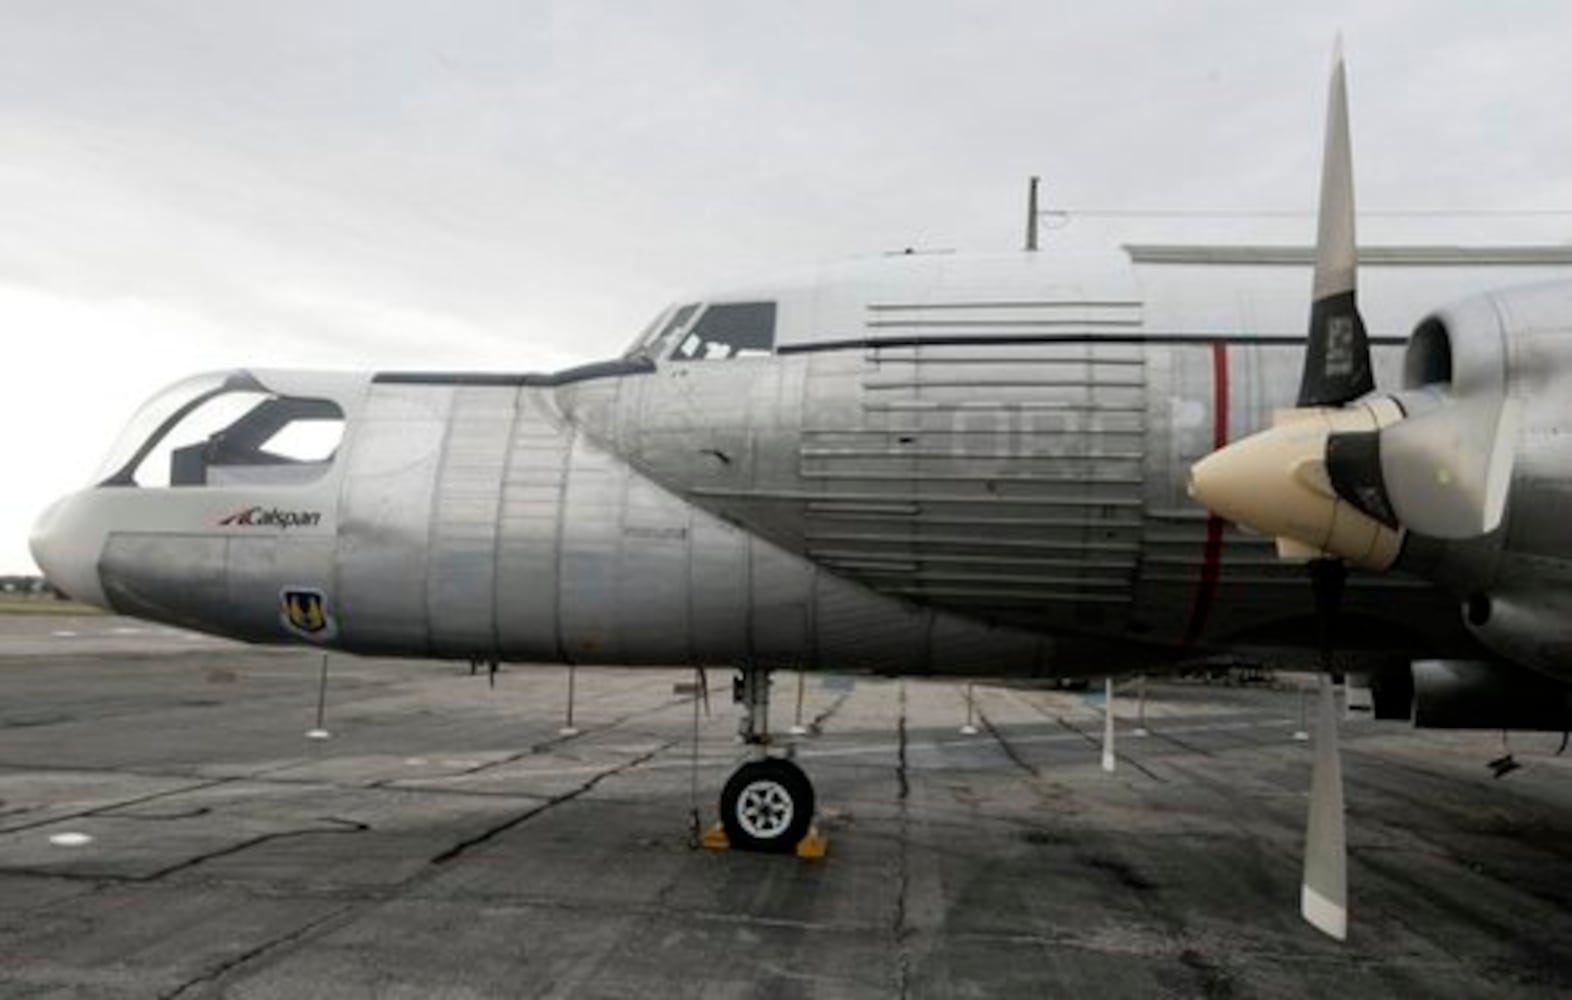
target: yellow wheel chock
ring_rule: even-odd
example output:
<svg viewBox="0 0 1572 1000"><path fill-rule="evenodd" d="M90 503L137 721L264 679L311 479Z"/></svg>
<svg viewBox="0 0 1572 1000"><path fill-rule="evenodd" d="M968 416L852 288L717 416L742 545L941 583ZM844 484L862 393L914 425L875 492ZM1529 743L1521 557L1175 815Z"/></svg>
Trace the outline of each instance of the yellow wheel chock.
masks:
<svg viewBox="0 0 1572 1000"><path fill-rule="evenodd" d="M821 833L816 824L810 826L808 832L796 845L795 852L797 857L805 859L823 859L828 853L828 838ZM701 840L702 847L715 851L722 851L730 849L730 844L722 824L717 821L704 830Z"/></svg>

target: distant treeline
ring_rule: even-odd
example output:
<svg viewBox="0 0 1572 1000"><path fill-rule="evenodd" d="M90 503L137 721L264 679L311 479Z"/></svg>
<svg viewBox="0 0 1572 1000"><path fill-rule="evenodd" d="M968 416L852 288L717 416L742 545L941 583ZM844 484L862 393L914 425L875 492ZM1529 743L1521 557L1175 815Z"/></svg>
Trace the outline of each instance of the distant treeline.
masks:
<svg viewBox="0 0 1572 1000"><path fill-rule="evenodd" d="M41 576L29 575L0 576L0 594L19 595L49 596L58 599L65 599L63 595Z"/></svg>

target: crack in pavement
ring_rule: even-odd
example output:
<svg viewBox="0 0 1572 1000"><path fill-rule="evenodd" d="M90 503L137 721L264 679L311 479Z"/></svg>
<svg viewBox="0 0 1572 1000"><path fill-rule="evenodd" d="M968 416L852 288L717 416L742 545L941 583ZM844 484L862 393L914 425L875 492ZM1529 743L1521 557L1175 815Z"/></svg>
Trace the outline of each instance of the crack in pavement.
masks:
<svg viewBox="0 0 1572 1000"><path fill-rule="evenodd" d="M361 786L345 786L330 784L323 787L392 793L408 793L418 795L545 801L549 796L529 792L461 787L448 787L424 782L442 780L444 776L436 776L428 779L414 778L386 779L373 784ZM316 787L307 782L298 782L303 787Z"/></svg>
<svg viewBox="0 0 1572 1000"><path fill-rule="evenodd" d="M113 811L177 795L204 790L230 783L242 779L222 778L203 781L173 789L168 789L142 796L100 805L70 813L55 814L31 822L0 828L0 834L16 833L71 820L104 815Z"/></svg>
<svg viewBox="0 0 1572 1000"><path fill-rule="evenodd" d="M212 807L202 806L181 812L151 813L120 812L115 810L103 812L98 815L109 818L148 821L172 821L195 818L212 814Z"/></svg>
<svg viewBox="0 0 1572 1000"><path fill-rule="evenodd" d="M655 706L626 713L598 726L588 727L569 734L561 734L532 745L526 749L493 761L483 762L457 773L462 776L468 776L525 759L594 733L615 728L633 719L656 714L680 706L684 707L691 706L692 698L681 698L661 703ZM383 787L384 782L375 782L371 787ZM400 779L383 779L387 781Z"/></svg>
<svg viewBox="0 0 1572 1000"><path fill-rule="evenodd" d="M346 791L382 791L440 795L541 799L545 797L523 792L507 792L490 789L451 788L421 784L422 780L441 780L446 777L462 776L465 772L433 776L427 779L415 777L387 778L369 782L355 783L303 777L297 778L278 776L278 772L303 766L302 762L291 762L251 773L199 780L192 774L118 768L86 768L82 767L56 768L0 764L0 770L27 770L100 776L107 775L175 780L198 781L181 789L156 794L173 795L229 783L248 783L277 788L326 789ZM109 810L138 804L145 800L134 799L95 808ZM26 806L0 813L0 817L17 815L40 807ZM31 828L27 826L0 829L0 834ZM63 820L88 814L71 814L58 817ZM135 816L117 818L141 818Z"/></svg>
<svg viewBox="0 0 1572 1000"><path fill-rule="evenodd" d="M22 729L53 725L78 721L75 716L63 715L35 718L17 718L5 720L0 720L0 729Z"/></svg>
<svg viewBox="0 0 1572 1000"><path fill-rule="evenodd" d="M659 754L677 745L679 741L669 740L653 749L606 770L597 773L588 780L568 791L548 799L544 802L462 841L432 857L428 864L441 865L457 858L466 852L558 806L576 799L589 792L606 779L623 773L647 762Z"/></svg>
<svg viewBox="0 0 1572 1000"><path fill-rule="evenodd" d="M1172 744L1181 750L1198 756L1210 758L1214 756L1213 752L1188 741L1182 740L1162 730L1148 724L1149 735L1156 737Z"/></svg>
<svg viewBox="0 0 1572 1000"><path fill-rule="evenodd" d="M822 734L824 724L838 712L848 699L852 692L848 690L840 693L828 707L813 718L808 725L809 732L815 735Z"/></svg>
<svg viewBox="0 0 1572 1000"><path fill-rule="evenodd" d="M318 817L319 822L336 825L332 828L312 827L287 830L264 834L192 857L145 876L133 877L132 882L152 882L223 857L230 856L260 845L274 841L317 834L328 835L351 834L371 831L373 827L363 822L332 817Z"/></svg>
<svg viewBox="0 0 1572 1000"><path fill-rule="evenodd" d="M1101 735L1094 735L1074 724L1061 714L1053 713L1025 697L1013 691L1005 690L1014 702L1025 706L1043 718L1054 721L1065 730L1076 735L1101 750L1102 744ZM1154 781L1161 783L1167 783L1165 779L1125 752L1115 746L1115 758L1126 763ZM991 733L1004 742L994 727L983 718ZM1006 744L1008 753L1020 762ZM1034 774L1038 773L1035 768L1031 768Z"/></svg>
<svg viewBox="0 0 1572 1000"><path fill-rule="evenodd" d="M70 820L107 815L113 816L115 811L170 797L245 781L261 781L263 776L298 765L290 763L260 770L251 774L198 780L178 788L164 790L146 795L103 804L75 812L54 815L33 822L0 828L0 834L15 833ZM106 769L58 768L61 772L95 774L129 774L144 777L139 772ZM190 775L145 775L180 780L192 780Z"/></svg>
<svg viewBox="0 0 1572 1000"><path fill-rule="evenodd" d="M160 1000L175 1000L193 990L215 982L222 977L263 956L301 940L324 925L347 916L356 907L345 906L319 917L222 962L205 972L187 981L169 992L160 995Z"/></svg>
<svg viewBox="0 0 1572 1000"><path fill-rule="evenodd" d="M1038 768L1026 761L1014 746L1001 732L986 713L979 706L975 708L977 717L984 729L998 744L1009 760L1020 769L1033 778L1042 778L1041 773Z"/></svg>
<svg viewBox="0 0 1572 1000"><path fill-rule="evenodd" d="M266 833L199 854L146 874L130 875L107 873L84 873L22 867L0 867L0 874L32 876L103 885L141 885L157 882L169 876L226 856L233 855L268 842L311 835L332 835L369 832L373 828L367 823L334 817L319 817L319 822L336 825L332 827L306 827ZM178 819L184 817L134 817L144 819Z"/></svg>
<svg viewBox="0 0 1572 1000"><path fill-rule="evenodd" d="M1115 758L1128 764L1149 778L1159 783L1167 783L1165 779L1137 760L1133 758L1123 751L1117 749L1116 744L1115 753ZM1101 737L1087 732L1069 721L1063 715L1054 715L1054 720L1064 728L1079 735L1089 743L1100 750L1102 746ZM1156 729L1149 732L1157 733Z"/></svg>

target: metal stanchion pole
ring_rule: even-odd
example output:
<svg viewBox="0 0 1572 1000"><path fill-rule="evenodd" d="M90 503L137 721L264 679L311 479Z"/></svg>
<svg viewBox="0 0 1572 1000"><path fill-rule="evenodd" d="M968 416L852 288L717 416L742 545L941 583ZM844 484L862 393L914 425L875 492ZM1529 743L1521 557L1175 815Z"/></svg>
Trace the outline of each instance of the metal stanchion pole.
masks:
<svg viewBox="0 0 1572 1000"><path fill-rule="evenodd" d="M966 687L965 699L966 709L966 719L959 731L964 735L975 735L978 731L974 721L975 706L974 701L974 684L968 683Z"/></svg>
<svg viewBox="0 0 1572 1000"><path fill-rule="evenodd" d="M568 691L565 724L559 731L560 735L567 736L573 736L579 733L574 721L574 707L576 692L576 667L570 664L568 670Z"/></svg>
<svg viewBox="0 0 1572 1000"><path fill-rule="evenodd" d="M1307 691L1301 684L1299 694L1299 707L1300 713L1299 726L1292 736L1293 741L1309 741L1307 710Z"/></svg>
<svg viewBox="0 0 1572 1000"><path fill-rule="evenodd" d="M325 740L330 738L331 734L325 727L325 702L328 672L328 665L329 656L326 652L322 655L315 725L306 735L308 739Z"/></svg>
<svg viewBox="0 0 1572 1000"><path fill-rule="evenodd" d="M789 731L792 735L805 735L809 730L803 723L804 694L805 680L803 673L800 669L797 673L797 683L795 720Z"/></svg>
<svg viewBox="0 0 1572 1000"><path fill-rule="evenodd" d="M1149 735L1149 731L1146 725L1146 677L1144 674L1139 676L1137 680L1138 700L1138 710L1137 727L1134 731L1135 737L1145 737Z"/></svg>
<svg viewBox="0 0 1572 1000"><path fill-rule="evenodd" d="M1114 705L1114 682L1112 676L1105 678L1105 722L1101 761L1102 770L1111 773L1116 770Z"/></svg>

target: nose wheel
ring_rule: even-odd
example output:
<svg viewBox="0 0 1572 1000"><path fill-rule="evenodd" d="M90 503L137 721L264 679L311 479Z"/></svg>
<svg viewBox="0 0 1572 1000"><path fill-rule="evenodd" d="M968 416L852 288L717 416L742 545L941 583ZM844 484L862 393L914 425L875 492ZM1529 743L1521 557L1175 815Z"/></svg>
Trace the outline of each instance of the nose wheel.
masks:
<svg viewBox="0 0 1572 1000"><path fill-rule="evenodd" d="M824 843L813 826L816 798L810 779L791 758L769 756L768 710L770 691L769 670L749 664L739 668L733 687L734 700L742 707L738 737L752 749L753 759L739 767L726 782L720 798L720 830L725 836L716 840L706 833L705 845L769 853L795 853L805 857L823 857Z"/></svg>
<svg viewBox="0 0 1572 1000"><path fill-rule="evenodd" d="M764 758L749 762L734 772L724 787L720 802L721 821L731 847L738 849L775 853L793 853L809 832L815 810L815 794L809 778L794 762L780 758Z"/></svg>

